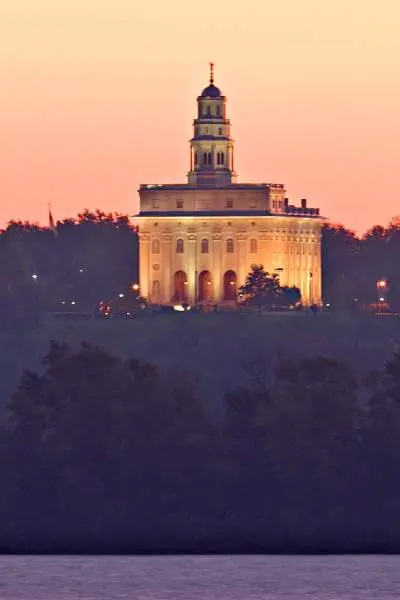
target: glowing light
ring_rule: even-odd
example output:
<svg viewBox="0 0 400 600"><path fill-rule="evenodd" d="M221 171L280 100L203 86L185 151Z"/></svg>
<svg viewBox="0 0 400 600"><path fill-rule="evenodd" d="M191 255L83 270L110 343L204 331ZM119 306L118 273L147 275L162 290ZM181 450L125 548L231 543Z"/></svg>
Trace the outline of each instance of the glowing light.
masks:
<svg viewBox="0 0 400 600"><path fill-rule="evenodd" d="M71 305L75 305L76 303L76 301L71 301Z"/></svg>
<svg viewBox="0 0 400 600"><path fill-rule="evenodd" d="M32 274L32 279L34 279L36 281L38 279L38 275L36 274Z"/></svg>
<svg viewBox="0 0 400 600"><path fill-rule="evenodd" d="M138 291L139 289L139 284L137 283L133 283L132 286L131 285L133 291Z"/></svg>
<svg viewBox="0 0 400 600"><path fill-rule="evenodd" d="M377 287L380 288L385 288L386 286L386 281L382 279L383 280L378 280L377 283Z"/></svg>
<svg viewBox="0 0 400 600"><path fill-rule="evenodd" d="M174 305L173 309L176 311L181 312L183 312L185 310L183 306L181 305Z"/></svg>
<svg viewBox="0 0 400 600"><path fill-rule="evenodd" d="M385 299L382 297L380 297L379 300L380 302L384 302Z"/></svg>
<svg viewBox="0 0 400 600"><path fill-rule="evenodd" d="M123 292L122 294L121 292L119 295L119 298L123 298L124 296Z"/></svg>

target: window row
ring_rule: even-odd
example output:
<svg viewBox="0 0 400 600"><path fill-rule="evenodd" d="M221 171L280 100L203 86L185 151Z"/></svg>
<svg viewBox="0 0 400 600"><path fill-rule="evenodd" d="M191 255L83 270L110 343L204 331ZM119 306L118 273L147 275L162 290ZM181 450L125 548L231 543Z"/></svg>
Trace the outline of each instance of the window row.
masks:
<svg viewBox="0 0 400 600"><path fill-rule="evenodd" d="M212 111L211 105L205 105L204 107L203 105L202 115L205 116L210 116L213 114ZM215 107L215 115L217 116L221 116L221 109L220 105L217 104Z"/></svg>
<svg viewBox="0 0 400 600"><path fill-rule="evenodd" d="M200 252L204 254L209 253L209 241L206 237L201 240ZM160 241L157 239L153 239L152 244L152 254L160 254ZM258 247L257 240L253 238L250 241L249 247L250 253L254 254L258 252ZM180 238L176 242L176 253L180 254L184 253L184 240ZM226 253L234 253L234 240L230 238L226 240Z"/></svg>
<svg viewBox="0 0 400 600"><path fill-rule="evenodd" d="M213 164L212 157L212 152L204 152L202 155L202 164L205 165L211 165ZM224 165L225 163L225 156L224 152L217 152L216 156L217 158L217 164L220 165ZM198 152L194 152L194 165L198 167L199 161Z"/></svg>

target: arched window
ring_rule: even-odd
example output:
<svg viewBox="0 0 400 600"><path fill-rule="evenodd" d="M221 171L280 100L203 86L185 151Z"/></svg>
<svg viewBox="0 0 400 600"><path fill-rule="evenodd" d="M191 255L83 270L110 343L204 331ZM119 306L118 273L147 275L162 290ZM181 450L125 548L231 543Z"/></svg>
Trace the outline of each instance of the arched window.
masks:
<svg viewBox="0 0 400 600"><path fill-rule="evenodd" d="M198 164L198 155L197 151L195 152L194 153L194 165L197 166Z"/></svg>
<svg viewBox="0 0 400 600"><path fill-rule="evenodd" d="M176 244L176 253L183 253L184 251L184 243L183 239L177 239Z"/></svg>
<svg viewBox="0 0 400 600"><path fill-rule="evenodd" d="M253 253L251 254L257 253L257 240L253 238L253 239L250 240L250 253Z"/></svg>
<svg viewBox="0 0 400 600"><path fill-rule="evenodd" d="M209 153L205 152L203 154L203 164L207 164L208 158L208 154Z"/></svg>
<svg viewBox="0 0 400 600"><path fill-rule="evenodd" d="M206 110L206 114L207 116L211 116L211 109L210 105L208 105Z"/></svg>
<svg viewBox="0 0 400 600"><path fill-rule="evenodd" d="M209 251L209 243L207 238L203 238L201 242L201 253L208 253Z"/></svg>
<svg viewBox="0 0 400 600"><path fill-rule="evenodd" d="M153 239L152 244L152 253L155 254L159 254L160 252L160 243L158 239Z"/></svg>
<svg viewBox="0 0 400 600"><path fill-rule="evenodd" d="M220 116L220 107L221 106L217 105L216 110L216 115L219 116Z"/></svg>
<svg viewBox="0 0 400 600"><path fill-rule="evenodd" d="M220 154L220 164L223 165L224 165L224 154L222 151Z"/></svg>
<svg viewBox="0 0 400 600"><path fill-rule="evenodd" d="M226 252L229 253L233 253L234 251L234 241L232 238L228 238L226 242Z"/></svg>
<svg viewBox="0 0 400 600"><path fill-rule="evenodd" d="M208 164L211 165L212 165L212 153L210 152L208 152Z"/></svg>

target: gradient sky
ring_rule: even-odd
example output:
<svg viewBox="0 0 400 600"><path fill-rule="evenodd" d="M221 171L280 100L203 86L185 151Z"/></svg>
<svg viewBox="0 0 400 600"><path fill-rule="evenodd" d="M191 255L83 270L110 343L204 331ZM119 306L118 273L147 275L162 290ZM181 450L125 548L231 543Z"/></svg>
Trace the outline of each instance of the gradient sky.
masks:
<svg viewBox="0 0 400 600"><path fill-rule="evenodd" d="M400 211L400 35L400 0L115 0L0 0L0 63L1 83L0 106L0 226L13 217L46 222L48 201L52 203L54 217L74 216L85 207L133 213L138 209L137 189L140 183L184 182L189 163L189 141L196 97L208 81L208 61L215 62L216 83L226 94L236 148L235 164L241 182L284 182L291 202L305 197L333 220L362 232L375 223L385 224Z"/></svg>

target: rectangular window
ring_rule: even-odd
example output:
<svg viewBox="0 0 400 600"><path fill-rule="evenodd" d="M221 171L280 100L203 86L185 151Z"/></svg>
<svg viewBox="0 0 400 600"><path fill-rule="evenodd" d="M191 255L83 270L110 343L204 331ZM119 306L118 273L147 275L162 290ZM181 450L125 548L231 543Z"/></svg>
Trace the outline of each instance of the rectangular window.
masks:
<svg viewBox="0 0 400 600"><path fill-rule="evenodd" d="M178 209L182 209L183 207L183 200L177 200L176 203L176 208Z"/></svg>
<svg viewBox="0 0 400 600"><path fill-rule="evenodd" d="M227 201L226 199L226 208L233 208L233 201L232 199L228 199Z"/></svg>

